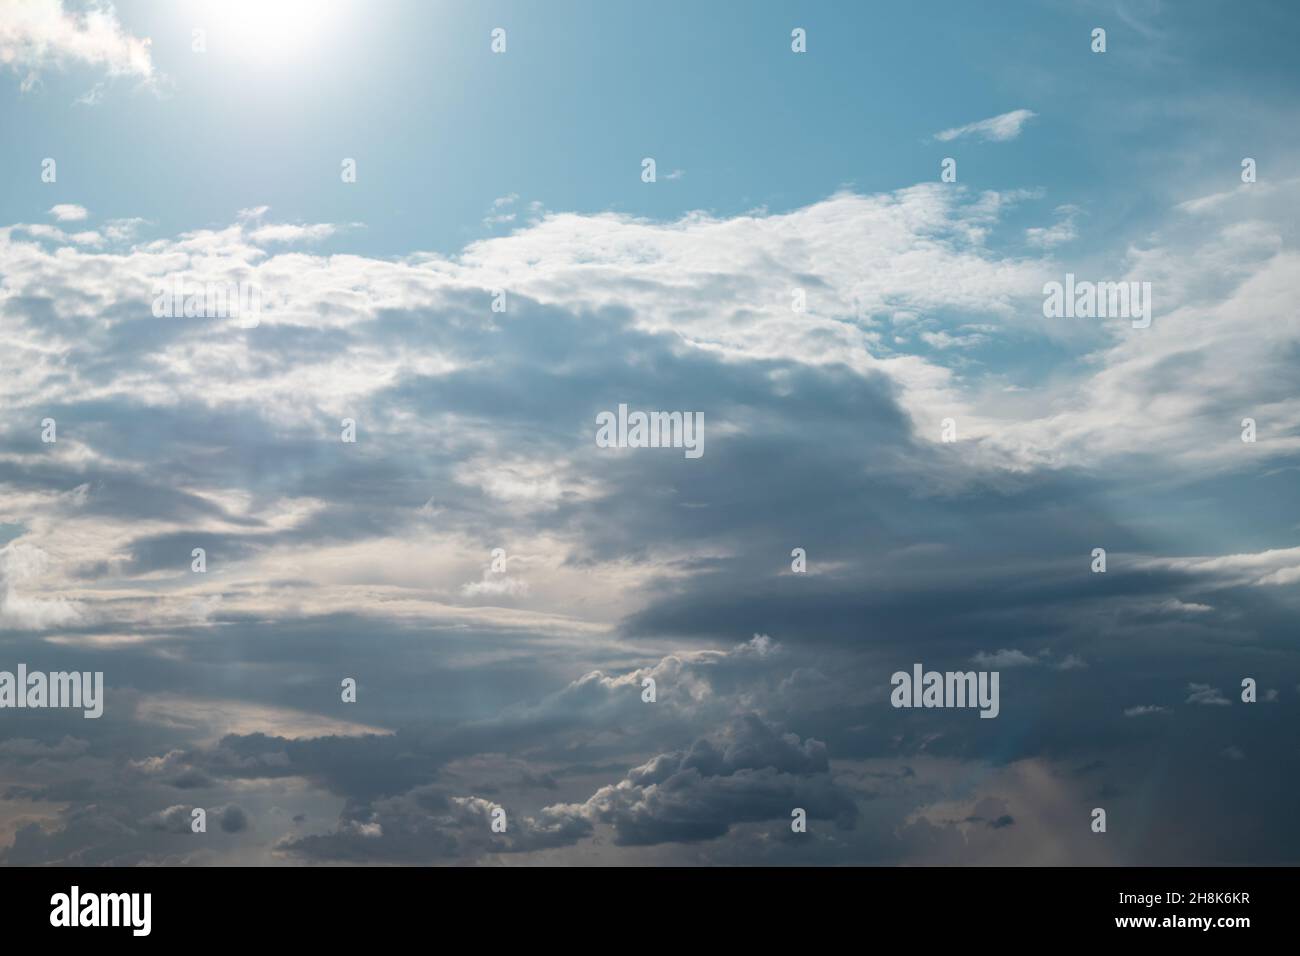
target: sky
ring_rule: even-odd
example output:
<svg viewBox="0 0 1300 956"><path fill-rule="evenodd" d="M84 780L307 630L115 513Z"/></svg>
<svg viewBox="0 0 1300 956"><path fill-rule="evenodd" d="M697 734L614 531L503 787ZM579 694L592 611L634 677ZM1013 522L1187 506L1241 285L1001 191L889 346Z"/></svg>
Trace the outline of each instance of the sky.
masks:
<svg viewBox="0 0 1300 956"><path fill-rule="evenodd" d="M0 1L0 846L5 865L1190 865L1298 863L1300 466L1298 7L1281 1L1027 0L995 4L271 2ZM997 673L997 717L966 707L896 707L895 673ZM103 673L103 709L5 706L4 672ZM700 420L701 452L603 441L597 424L622 406ZM1047 289L1068 282L1133 284L1136 314L1054 315ZM256 307L167 309L161 292L251 289Z"/></svg>

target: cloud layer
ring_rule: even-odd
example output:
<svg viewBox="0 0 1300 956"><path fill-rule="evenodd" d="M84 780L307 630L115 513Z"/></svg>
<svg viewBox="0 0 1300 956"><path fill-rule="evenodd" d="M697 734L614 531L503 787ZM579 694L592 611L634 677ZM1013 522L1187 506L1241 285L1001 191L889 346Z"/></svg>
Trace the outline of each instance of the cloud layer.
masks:
<svg viewBox="0 0 1300 956"><path fill-rule="evenodd" d="M419 252L390 260L321 250L343 224L278 222L269 208L243 210L230 225L159 237L144 220L101 221L56 205L59 223L0 227L0 312L7 348L0 388L0 618L8 662L106 673L105 717L12 711L0 762L7 863L277 862L1218 862L1294 858L1299 839L1282 804L1298 758L1283 729L1235 694L1247 675L1295 707L1295 548L1276 546L1277 514L1292 504L1300 410L1295 398L1295 253L1286 204L1245 195L1174 212L1143 246L1080 265L1025 228L1051 230L1063 214L1034 190L988 191L924 184L876 195L845 191L788 212L654 221L616 214L551 213L448 257ZM1083 269L1153 281L1158 302L1153 326L1043 319L1042 284ZM890 708L888 675L913 666L1002 670L1001 716ZM595 446L595 415L618 406L703 412L707 454ZM156 316L158 288L255 285L260 318ZM1242 826L1189 842L1196 821L1232 806ZM1238 515L1239 527L1189 532L1188 510ZM1088 842L1087 812L1104 800L1113 839ZM201 838L186 823L199 805L213 824ZM1026 371L1025 351L1049 358L1050 374ZM1259 422L1259 441L1242 443L1240 419ZM1090 570L1095 547L1109 552L1105 574ZM793 810L806 811L808 833L791 830Z"/></svg>

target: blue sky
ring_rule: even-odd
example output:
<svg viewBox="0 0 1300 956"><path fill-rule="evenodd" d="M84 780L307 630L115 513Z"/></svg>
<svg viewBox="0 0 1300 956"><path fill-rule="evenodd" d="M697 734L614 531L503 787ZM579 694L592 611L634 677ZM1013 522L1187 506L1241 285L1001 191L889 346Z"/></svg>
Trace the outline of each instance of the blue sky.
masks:
<svg viewBox="0 0 1300 956"><path fill-rule="evenodd" d="M1294 628L1300 568L1297 137L1294 5L1262 2L768 3L4 3L0 27L0 306L0 667L104 672L105 714L0 709L0 858L8 863L1278 863L1300 858L1291 805L1300 765L1293 732L1300 687ZM891 708L890 674L925 667L1000 671L1001 714ZM596 416L620 407L703 414L706 452L600 446ZM1151 285L1152 321L1046 316L1043 286L1066 278ZM259 318L160 315L156 287L170 283L254 287ZM210 810L210 833L189 831L194 806ZM1107 834L1088 829L1095 806L1111 815ZM794 807L808 811L808 833L790 831Z"/></svg>
<svg viewBox="0 0 1300 956"><path fill-rule="evenodd" d="M761 206L780 212L824 198L845 185L871 193L930 179L944 155L959 151L961 180L976 189L1043 188L1046 203L1076 202L1105 188L1108 202L1089 208L1088 239L1139 229L1170 193L1170 180L1213 182L1244 144L1266 165L1295 142L1293 131L1259 124L1257 115L1215 111L1215 144L1195 117L1213 100L1248 99L1259 112L1293 103L1296 81L1283 56L1297 13L1281 4L1248 4L1239 18L1223 16L1221 3L1185 3L1174 18L1158 6L1011 2L990 10L956 2L883 9L857 5L663 4L648 12L633 5L564 3L553 9L523 4L325 3L284 42L245 43L248 27L213 3L118 3L123 30L149 38L159 92L140 94L132 77L112 81L94 109L72 105L101 79L90 66L42 73L40 96L8 95L2 161L16 175L51 154L64 160L58 199L90 206L104 216L147 216L163 232L227 222L237 209L268 203L287 221L365 222L365 232L348 236L347 249L390 256L424 248L450 254L483 234L482 220L494 199L513 193L551 209L673 217L698 208L730 216ZM950 151L931 139L934 132L1023 107L1040 114L1014 149L974 141ZM13 190L0 207L12 222L35 217L47 195ZM650 191L639 180L639 162L646 155L684 176ZM1109 52L1096 56L1076 39L1102 21L1109 23ZM342 190L336 170L343 155L358 158L361 172L355 189ZM810 33L808 56L789 55L791 16ZM486 37L496 25L508 29L508 55L493 56ZM207 54L191 52L191 30L211 30Z"/></svg>

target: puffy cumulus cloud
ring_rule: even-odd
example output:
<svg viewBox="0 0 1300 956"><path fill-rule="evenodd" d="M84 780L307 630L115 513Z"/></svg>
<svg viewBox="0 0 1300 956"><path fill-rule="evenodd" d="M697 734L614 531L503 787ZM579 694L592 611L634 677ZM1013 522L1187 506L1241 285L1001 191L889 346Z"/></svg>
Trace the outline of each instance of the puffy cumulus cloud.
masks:
<svg viewBox="0 0 1300 956"><path fill-rule="evenodd" d="M114 241L104 230L69 237L52 227L11 227L0 240L11 317L21 316L55 293L64 307L55 324L32 317L15 343L27 369L24 391L43 385L49 394L105 394L83 362L57 364L92 320L109 324L93 341L115 342L119 359L146 360L151 376L125 370L115 378L146 401L205 400L212 390L289 415L342 415L347 408L400 396L417 381L451 382L489 360L487 339L523 347L525 331L509 315L482 319L485 289L506 288L520 313L539 305L579 316L551 337L585 336L592 344L649 336L679 363L701 365L795 361L825 374L841 367L887 386L918 442L938 442L937 421L953 416L963 439L951 451L964 467L946 478L958 484L989 469L1025 473L1044 468L1127 466L1157 442L1176 462L1231 470L1250 466L1230 439L1245 407L1269 436L1251 450L1257 459L1295 453L1300 413L1286 388L1292 372L1286 352L1270 346L1289 328L1285 308L1296 272L1277 210L1247 223L1215 212L1191 241L1180 231L1097 267L1102 278L1152 282L1157 316L1150 329L1129 329L1125 322L1047 320L1041 314L1043 283L1077 267L1051 258L1021 258L993 252L985 242L1010 206L1032 200L1031 192L982 193L927 184L871 197L845 193L788 213L716 219L698 213L667 224L614 215L551 214L515 234L475 242L454 258L416 254L399 261L267 251L284 242L319 240L339 227L266 223L267 207L244 210L235 226L155 240L123 253L75 252ZM509 451L497 441L458 457L458 477L517 510L553 509L599 495L602 487L574 461L574 446L556 446L557 468L515 453L513 462L484 463ZM249 283L261 292L261 333L233 335L238 320L157 321L146 311L157 282L175 278L190 286ZM1025 335L1054 341L1086 359L1047 382L1016 382L1002 346ZM713 416L711 431L759 424ZM982 350L975 364L954 364L946 354ZM22 234L66 246L53 251L18 240ZM806 294L806 312L791 309L794 289ZM1204 440L1213 429L1225 433L1224 442ZM1234 370L1254 368L1249 383Z"/></svg>
<svg viewBox="0 0 1300 956"><path fill-rule="evenodd" d="M277 846L278 852L295 857L335 861L380 861L413 864L444 861L468 862L493 854L520 853L566 845L591 834L592 825L581 816L547 808L535 816L512 817L504 807L481 797L451 796L429 785L367 805L346 807L342 820L332 832L289 838ZM505 831L493 830L494 811L504 812Z"/></svg>
<svg viewBox="0 0 1300 956"><path fill-rule="evenodd" d="M335 234L336 227L331 224L296 225L292 224L270 224L253 229L249 237L258 244L285 244L297 242L319 242Z"/></svg>
<svg viewBox="0 0 1300 956"><path fill-rule="evenodd" d="M853 798L834 784L824 743L780 732L753 714L735 720L717 739L701 738L685 750L659 755L631 771L619 783L601 788L580 807L548 808L555 813L567 812L612 826L618 844L645 845L671 841L695 841L721 837L735 824L765 820L790 821L793 809L802 808L810 819L833 819L839 826L852 827L858 812Z"/></svg>
<svg viewBox="0 0 1300 956"><path fill-rule="evenodd" d="M35 587L39 589L56 561L52 556L40 548L19 538L0 548L0 623L6 627L29 630L39 630L71 624L81 620L81 613L76 603L56 594L44 597L32 595L26 588Z"/></svg>
<svg viewBox="0 0 1300 956"><path fill-rule="evenodd" d="M88 212L85 207L74 204L57 204L49 210L49 214L53 216L58 222L67 222L80 221L87 218Z"/></svg>
<svg viewBox="0 0 1300 956"><path fill-rule="evenodd" d="M130 779L161 788L220 792L235 780L250 786L305 780L347 800L340 819L326 832L282 835L276 852L304 858L403 862L468 861L487 855L541 852L574 845L605 826L612 827L619 845L634 846L723 835L735 825L787 818L799 806L815 819L832 819L847 827L856 816L852 797L833 782L826 744L778 730L773 723L753 713L722 718L719 733L692 739L691 729L747 702L766 700L791 674L786 653L767 636L758 636L727 651L684 652L613 678L593 671L531 708L510 708L491 722L471 722L437 732L410 727L387 737L289 739L258 734L225 736L221 741L131 761ZM586 759L614 760L632 745L631 728L658 711L676 712L676 723L642 726L635 735L646 743L677 732L687 737L683 749L654 756L613 785L600 785L576 801L528 807L537 797L580 788L590 772L550 771L494 754L525 751L559 770L574 760L573 740L591 727L627 725L620 746L585 748ZM664 698L654 705L640 701L642 674L663 680ZM173 808L151 814L145 822L155 829L179 828L180 812ZM509 825L504 834L491 831L493 809L507 809ZM458 782L479 790L462 795L454 789ZM504 788L505 798L484 795Z"/></svg>
<svg viewBox="0 0 1300 956"><path fill-rule="evenodd" d="M99 256L80 263L11 242L0 254L15 271L8 283L14 296L38 295L58 286L127 329L151 316L138 310L160 278L176 276L188 284L249 281L262 291L264 324L306 327L298 339L379 319L389 310L445 310L457 290L501 288L543 304L574 310L606 309L626 313L633 329L670 336L675 348L697 349L701 358L795 359L819 365L844 364L861 372L885 374L902 388L905 407L941 394L950 377L947 370L918 359L889 319L900 312L931 315L945 309L1014 319L1016 303L1035 293L1046 274L1045 264L994 257L979 241L1015 197L924 186L877 196L843 194L789 214L719 220L697 215L668 225L614 216L553 215L511 236L475 243L454 259L416 255L401 263L347 256L266 255L265 248L277 243L324 238L337 227L263 223L266 207L242 211L237 225L144 244L128 254ZM419 350L359 348L360 375L379 385L413 372L448 373L460 364L446 342L434 341ZM248 370L250 342L229 341L224 323L208 322L171 330L159 365L172 366L201 341L215 347L229 373ZM808 312L792 312L790 289L807 287ZM908 335L942 331L930 317L909 327ZM298 366L298 388L313 381Z"/></svg>
<svg viewBox="0 0 1300 956"><path fill-rule="evenodd" d="M916 399L946 384L945 370L920 361L892 324L899 312L930 316L947 309L1014 320L1017 303L1036 293L1047 273L1045 263L991 255L982 243L1002 212L1029 194L972 193L927 185L866 197L845 192L792 212L719 219L697 213L668 224L615 215L550 214L529 229L472 244L451 264L419 257L414 260L480 285L516 290L546 304L628 310L639 329L673 334L682 345L730 360L792 358L815 365L842 364L859 371L885 373ZM805 292L806 312L792 310L794 288ZM936 330L933 318L908 331Z"/></svg>
<svg viewBox="0 0 1300 956"><path fill-rule="evenodd" d="M136 38L126 32L118 20L112 3L95 1L80 10L67 8L62 0L23 0L5 5L4 17L0 21L0 62L24 76L23 89L31 89L42 69L82 65L101 70L109 76L133 76L147 81L154 77L149 38Z"/></svg>
<svg viewBox="0 0 1300 956"><path fill-rule="evenodd" d="M191 832L192 826L192 807L176 804L152 814L144 820L144 825L154 829L174 833L182 833Z"/></svg>
<svg viewBox="0 0 1300 956"><path fill-rule="evenodd" d="M839 827L851 828L858 813L853 797L833 782L824 743L780 732L753 714L737 720L714 738L699 738L686 750L658 755L630 772L616 784L601 788L582 804L549 804L533 814L513 814L496 802L477 796L455 796L434 785L423 785L399 795L366 802L351 802L332 831L284 840L277 849L287 854L327 860L382 860L411 863L474 859L487 854L533 852L567 846L594 835L599 825L610 826L619 846L645 846L668 842L692 842L722 837L735 825L771 820L786 828L793 809L803 808L810 819L833 819ZM505 832L492 830L499 811L505 814Z"/></svg>
<svg viewBox="0 0 1300 956"><path fill-rule="evenodd" d="M128 762L130 776L159 786L185 790L219 785L222 781L302 779L361 805L417 787L432 786L448 774L470 772L476 755L526 752L550 766L563 766L575 759L610 761L629 751L653 747L655 742L675 738L690 741L701 724L726 723L737 710L750 706L779 707L785 699L783 677L789 674L787 659L770 639L760 636L729 651L684 652L615 677L594 670L535 703L504 706L499 715L486 720L467 720L437 729L410 723L389 734L319 735L330 722L316 718L316 735L288 736L256 732L230 733L213 741L209 723L168 724L191 734L196 744ZM495 786L519 786L526 792L557 790L556 778L546 770L511 763L504 783L488 772ZM242 714L224 724L285 725L282 712L229 701L225 708ZM659 700L653 704L642 702L642 678L652 675L660 682ZM152 723L158 719L149 696L137 706L136 717ZM297 715L308 731L306 715Z"/></svg>
<svg viewBox="0 0 1300 956"><path fill-rule="evenodd" d="M160 780L178 789L193 789L211 787L214 782L213 778L201 770L189 764L187 752L173 749L165 754L127 761L127 773Z"/></svg>

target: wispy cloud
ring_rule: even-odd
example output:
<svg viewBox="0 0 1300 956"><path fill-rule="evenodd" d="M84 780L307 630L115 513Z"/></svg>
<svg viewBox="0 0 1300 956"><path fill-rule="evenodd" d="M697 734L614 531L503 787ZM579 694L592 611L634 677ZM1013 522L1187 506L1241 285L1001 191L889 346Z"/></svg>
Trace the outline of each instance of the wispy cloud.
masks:
<svg viewBox="0 0 1300 956"><path fill-rule="evenodd" d="M1190 683L1187 688L1189 695L1185 703L1215 706L1227 706L1231 703L1218 689L1206 684Z"/></svg>
<svg viewBox="0 0 1300 956"><path fill-rule="evenodd" d="M979 667L1004 668L1035 665L1037 661L1022 651L1015 649L1001 649L993 653L979 652L970 659Z"/></svg>
<svg viewBox="0 0 1300 956"><path fill-rule="evenodd" d="M965 125L946 129L933 135L936 140L945 142L968 136L974 136L982 140L998 142L1012 140L1018 137L1025 123L1038 114L1028 109L1019 109Z"/></svg>
<svg viewBox="0 0 1300 956"><path fill-rule="evenodd" d="M1077 236L1076 220L1080 211L1077 206L1067 204L1057 207L1056 212L1059 218L1054 225L1047 227L1028 227L1025 232L1026 241L1029 245L1041 248L1051 248L1074 240Z"/></svg>
<svg viewBox="0 0 1300 956"><path fill-rule="evenodd" d="M1168 708L1156 705L1138 705L1124 710L1124 716L1130 718L1163 713L1168 713Z"/></svg>

